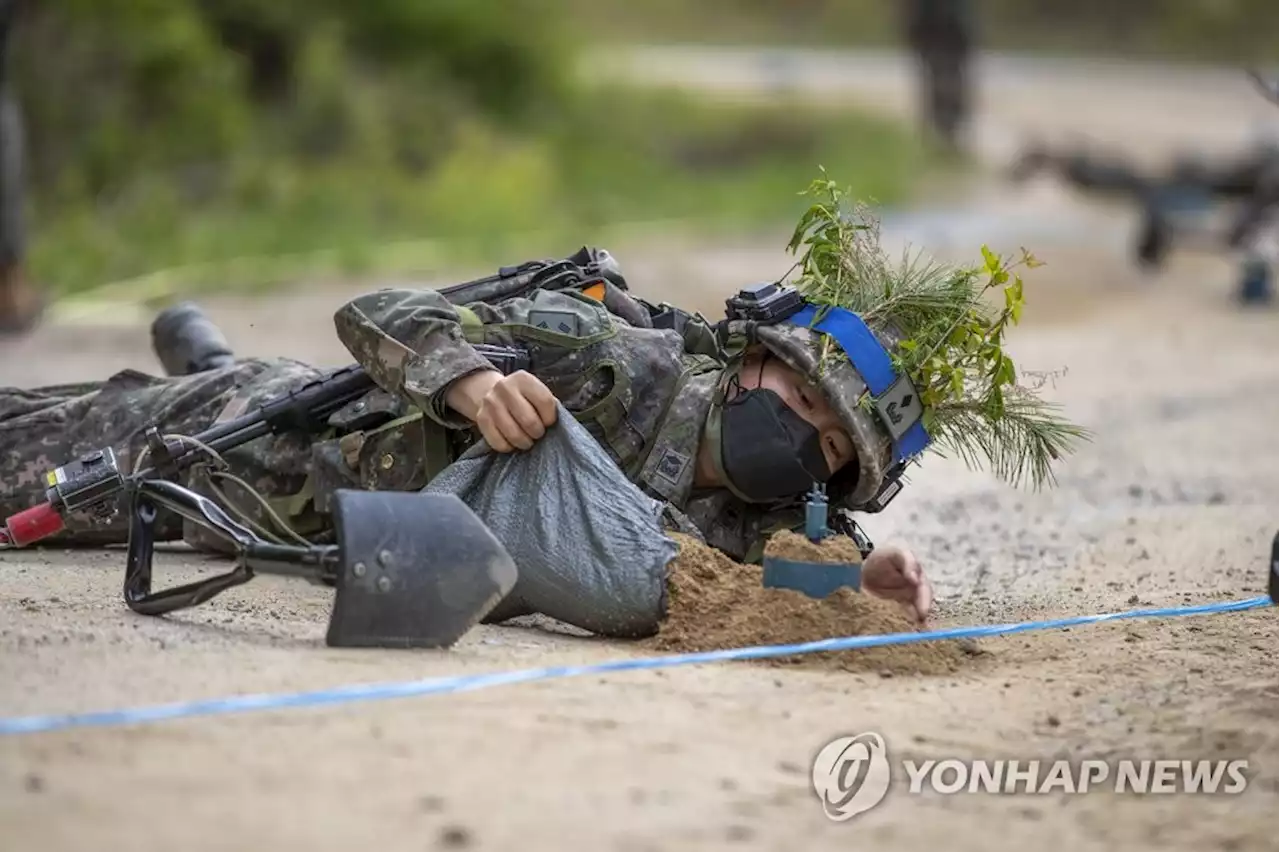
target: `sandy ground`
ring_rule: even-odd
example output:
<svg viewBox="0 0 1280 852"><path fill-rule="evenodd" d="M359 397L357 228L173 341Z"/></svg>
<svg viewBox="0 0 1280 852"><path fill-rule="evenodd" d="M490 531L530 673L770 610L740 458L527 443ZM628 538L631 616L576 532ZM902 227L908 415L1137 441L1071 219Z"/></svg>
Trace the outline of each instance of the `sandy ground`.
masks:
<svg viewBox="0 0 1280 852"><path fill-rule="evenodd" d="M1276 849L1277 803L1277 621L1274 609L1235 614L1130 622L986 640L960 673L938 678L800 671L743 663L559 680L456 695L0 738L0 849L174 849L847 849L870 842L889 849ZM876 541L908 543L924 559L939 591L938 625L957 625L1244 598L1265 592L1265 558L1277 526L1278 333L1274 311L1240 312L1229 300L1235 268L1221 259L1183 258L1158 280L1137 277L1123 255L1128 218L1053 189L997 190L987 186L951 215L955 245L974 251L966 223L1014 218L1025 227L996 229L998 249L1027 242L1050 263L1028 282L1029 314L1013 345L1022 369L1060 373L1051 391L1098 439L1062 468L1058 490L1040 495L1014 491L951 460L932 459L888 512L866 523ZM119 601L122 553L0 553L0 715L85 711L182 700L612 659L635 653L625 645L511 627L477 628L450 652L336 651L322 645L331 594L306 585L266 577L166 621L135 616ZM869 731L883 734L893 759L1246 759L1250 786L1240 795L911 795L900 772L884 804L846 824L827 821L808 783L811 760L830 738ZM734 286L786 268L777 234L706 247L668 241L615 247L638 290L712 312ZM28 385L94 378L125 366L153 370L142 325L119 314L51 325L25 341L0 343L0 384ZM353 289L318 286L252 303L207 303L243 354L285 354L335 365L346 360L329 333L331 313ZM1217 114L1235 83L1208 75L1160 90L1159 107ZM1132 114L1113 104L1100 128L1134 134L1154 124L1138 84L1111 92ZM891 239L936 237L937 219L906 218ZM1046 100L1075 91L1075 82L1045 73L1040 83ZM177 553L164 559L175 581L201 565Z"/></svg>

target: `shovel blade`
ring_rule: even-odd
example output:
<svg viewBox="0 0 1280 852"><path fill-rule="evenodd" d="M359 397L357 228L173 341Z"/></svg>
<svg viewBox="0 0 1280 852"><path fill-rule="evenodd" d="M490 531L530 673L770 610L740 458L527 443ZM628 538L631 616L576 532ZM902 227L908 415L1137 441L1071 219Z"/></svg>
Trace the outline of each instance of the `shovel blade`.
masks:
<svg viewBox="0 0 1280 852"><path fill-rule="evenodd" d="M334 509L341 563L326 641L332 647L450 647L494 608L516 583L517 569L512 557L472 510L456 495L346 490L335 492Z"/></svg>

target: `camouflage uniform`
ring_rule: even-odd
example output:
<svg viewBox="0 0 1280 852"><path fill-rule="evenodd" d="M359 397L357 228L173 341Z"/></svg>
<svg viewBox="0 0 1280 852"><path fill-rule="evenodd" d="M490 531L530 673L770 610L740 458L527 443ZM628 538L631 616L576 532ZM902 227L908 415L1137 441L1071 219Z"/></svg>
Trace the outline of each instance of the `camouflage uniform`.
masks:
<svg viewBox="0 0 1280 852"><path fill-rule="evenodd" d="M720 489L694 490L695 460L723 365L696 325L686 335L652 328L646 312L610 284L600 302L572 292L537 292L532 299L512 299L497 306L474 304L460 312L433 291L384 290L355 300L337 312L338 337L384 390L410 400L436 424L451 428L465 424L444 405L444 393L451 382L490 364L463 344L467 341L527 348L532 358L531 370L592 433L632 482L676 511L667 513L673 527L698 534L736 559L759 552L760 531L782 523L792 527L800 521L790 513L770 515Z"/></svg>
<svg viewBox="0 0 1280 852"><path fill-rule="evenodd" d="M5 472L0 484L0 517L13 514L44 500L44 473L94 449L110 445L116 452L122 469L130 471L144 445L142 430L154 423L165 433L192 435L255 404L319 377L319 371L290 360L247 360L230 367L189 376L160 378L127 369L104 382L55 386L32 390L0 389L0 468ZM224 454L234 473L272 497L281 497L300 490L308 472L309 435L288 434L260 439ZM70 517L67 532L48 541L93 544L119 543L127 540L128 520L122 513L107 523L91 523L77 516ZM167 540L182 536L181 522L166 513L157 537ZM202 471L197 468L187 482L204 492Z"/></svg>
<svg viewBox="0 0 1280 852"><path fill-rule="evenodd" d="M329 537L329 503L335 488L418 490L475 439L475 429L443 402L452 381L494 367L468 344L518 345L529 352L532 371L600 442L627 476L653 497L668 502L670 527L698 533L736 559L746 556L766 527L800 522L789 514L769 515L720 489L694 492L695 458L724 361L698 351L710 351L705 341L688 341L675 331L652 328L644 311L610 284L603 303L574 292L537 292L531 297L457 308L433 290L382 290L352 300L334 317L340 340L380 387L332 416L325 435L290 433L257 440L224 454L232 472L259 490L298 531L318 541ZM111 445L127 470L143 446L142 431L154 423L165 433L192 435L319 377L319 371L298 362L252 360L190 376L158 378L127 370L104 383L0 392L0 457L8 474L0 487L0 517L43 500L43 473L94 448ZM61 539L90 544L121 542L127 537L127 519L119 516L106 526L77 521ZM158 539L182 538L205 549L224 549L219 540L171 517ZM230 486L223 486L239 508L265 526L264 513ZM187 479L193 489L213 497L204 469L197 467ZM629 316L629 323L605 308L605 304Z"/></svg>

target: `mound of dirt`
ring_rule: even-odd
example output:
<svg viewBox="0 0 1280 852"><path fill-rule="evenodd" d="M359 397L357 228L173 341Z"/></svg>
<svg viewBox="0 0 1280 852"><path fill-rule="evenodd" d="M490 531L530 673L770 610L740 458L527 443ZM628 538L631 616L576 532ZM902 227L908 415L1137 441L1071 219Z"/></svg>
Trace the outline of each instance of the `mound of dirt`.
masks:
<svg viewBox="0 0 1280 852"><path fill-rule="evenodd" d="M764 551L766 556L819 564L856 564L862 562L862 556L852 539L842 535L834 535L825 539L820 543L815 543L805 536L791 531L780 531L769 538Z"/></svg>
<svg viewBox="0 0 1280 852"><path fill-rule="evenodd" d="M796 591L763 587L761 566L736 563L720 552L684 535L672 534L681 551L668 567L669 610L657 636L645 641L660 651L684 653L747 646L801 643L842 636L914 632L916 625L898 605L844 588L819 601ZM954 641L933 642L800 655L762 660L765 664L901 674L944 674L957 671L967 654ZM793 536L822 555L820 560L810 559L811 551L795 552L800 546L786 538L769 544L784 551L778 555L815 561L850 561L848 552L834 550L846 543L835 540L817 546L800 536ZM848 542L855 561L859 561L857 550Z"/></svg>

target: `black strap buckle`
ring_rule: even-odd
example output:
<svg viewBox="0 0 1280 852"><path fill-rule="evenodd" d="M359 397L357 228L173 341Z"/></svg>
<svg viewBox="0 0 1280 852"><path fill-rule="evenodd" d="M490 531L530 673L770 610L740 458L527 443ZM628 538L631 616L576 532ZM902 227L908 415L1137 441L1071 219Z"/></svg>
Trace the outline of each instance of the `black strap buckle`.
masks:
<svg viewBox="0 0 1280 852"><path fill-rule="evenodd" d="M874 550L875 545L860 527L853 518L849 510L842 509L829 512L828 525L833 532L849 537L858 549L865 560Z"/></svg>
<svg viewBox="0 0 1280 852"><path fill-rule="evenodd" d="M872 514L881 512L895 499L902 490L904 485L902 478L908 462L904 460L898 462L888 470L876 495L860 507L861 510Z"/></svg>

